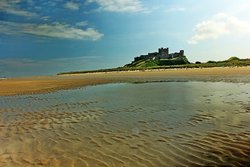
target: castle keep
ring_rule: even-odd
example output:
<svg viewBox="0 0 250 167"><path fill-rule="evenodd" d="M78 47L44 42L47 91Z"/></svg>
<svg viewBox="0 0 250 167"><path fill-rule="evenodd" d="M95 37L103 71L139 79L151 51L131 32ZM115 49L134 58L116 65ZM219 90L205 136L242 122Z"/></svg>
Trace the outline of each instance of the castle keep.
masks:
<svg viewBox="0 0 250 167"><path fill-rule="evenodd" d="M152 59L152 60L159 59L171 59L181 57L185 56L184 55L184 50L180 50L180 52L170 53L169 52L169 48L160 48L159 47L158 52L149 53L146 55L142 55L138 57L136 57L134 58L134 62L141 60L145 60Z"/></svg>

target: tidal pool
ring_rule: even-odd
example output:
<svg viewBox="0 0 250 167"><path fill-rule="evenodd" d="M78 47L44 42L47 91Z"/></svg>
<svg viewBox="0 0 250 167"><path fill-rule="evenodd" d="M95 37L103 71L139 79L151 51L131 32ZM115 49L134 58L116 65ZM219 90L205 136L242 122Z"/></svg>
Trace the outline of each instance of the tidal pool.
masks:
<svg viewBox="0 0 250 167"><path fill-rule="evenodd" d="M195 166L250 166L250 83L200 82L161 82L159 83L129 84L112 84L93 86L44 94L13 96L0 97L0 167L37 167L41 166L52 167L136 167Z"/></svg>

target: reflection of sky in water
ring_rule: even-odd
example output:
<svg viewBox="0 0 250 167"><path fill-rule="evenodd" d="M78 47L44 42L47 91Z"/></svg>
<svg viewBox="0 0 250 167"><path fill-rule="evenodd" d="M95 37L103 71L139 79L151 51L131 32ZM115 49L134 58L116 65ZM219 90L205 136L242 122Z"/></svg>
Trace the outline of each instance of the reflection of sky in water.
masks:
<svg viewBox="0 0 250 167"><path fill-rule="evenodd" d="M108 119L120 125L131 126L132 133L139 133L139 129L137 126L138 119L144 120L148 122L161 122L163 126L173 126L177 128L183 129L193 116L200 117L192 122L205 122L210 121L211 124L203 124L204 128L214 127L222 129L226 128L228 124L237 125L241 123L242 116L237 114L242 109L242 105L249 103L250 92L249 88L249 84L232 83L216 82L218 83L204 82L168 82L164 83L130 84L111 84L87 87L71 90L64 90L53 93L45 94L17 96L13 97L1 97L0 105L2 109L11 109L22 112L33 111L45 111L53 107L60 112L62 108L69 108L70 111L75 111L82 112L93 109L102 109L106 111L113 111L115 114L104 114L102 119ZM71 107L76 104L82 104L81 106L75 107ZM121 119L117 119L118 112Z"/></svg>
<svg viewBox="0 0 250 167"><path fill-rule="evenodd" d="M181 164L189 166L200 164L200 166L227 166L232 163L249 163L249 156L250 118L249 112L250 104L250 95L249 84L214 82L163 82L161 83L131 84L112 84L93 86L70 90L61 90L54 93L8 97L0 97L0 140L2 144L0 148L0 166L16 166L16 161L22 166L31 166L37 163L39 159L44 158L44 165L48 166L54 162L61 163L56 166L72 166L77 162L82 165L83 161L91 167L101 160L101 166L167 166L177 166ZM14 157L13 161L7 158L8 156ZM7 161L10 165L4 164Z"/></svg>

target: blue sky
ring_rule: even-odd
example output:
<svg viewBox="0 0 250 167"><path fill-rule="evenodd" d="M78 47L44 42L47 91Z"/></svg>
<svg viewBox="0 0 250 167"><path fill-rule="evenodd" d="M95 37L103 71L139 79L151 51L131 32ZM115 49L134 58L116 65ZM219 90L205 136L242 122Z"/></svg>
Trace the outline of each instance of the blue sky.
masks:
<svg viewBox="0 0 250 167"><path fill-rule="evenodd" d="M186 57L191 61L223 60L232 56L236 56L242 58L249 58L250 48L250 2L247 0L205 0L201 1L193 0L85 0L0 0L0 76L52 75L58 72L95 69L116 67L121 66L132 61L133 57L150 52L154 52L160 47L169 47L171 52L179 51L184 48Z"/></svg>

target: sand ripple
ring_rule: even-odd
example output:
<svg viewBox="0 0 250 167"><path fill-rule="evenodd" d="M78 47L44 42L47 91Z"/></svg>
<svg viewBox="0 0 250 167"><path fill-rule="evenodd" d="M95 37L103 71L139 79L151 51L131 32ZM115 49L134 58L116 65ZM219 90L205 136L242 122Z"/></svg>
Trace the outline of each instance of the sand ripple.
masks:
<svg viewBox="0 0 250 167"><path fill-rule="evenodd" d="M215 93L195 95L200 100L186 100L184 104L175 107L171 97L167 102L148 101L149 104L140 102L135 103L122 100L114 101L119 98L110 97L104 92L102 98L97 99L85 98L86 94L73 91L75 99L68 99L69 94L64 92L56 94L12 97L2 98L2 106L0 110L0 140L1 144L0 151L0 167L31 167L35 166L58 167L131 167L144 167L187 166L250 166L250 121L249 109L250 95L243 91L229 92L224 96Z"/></svg>

